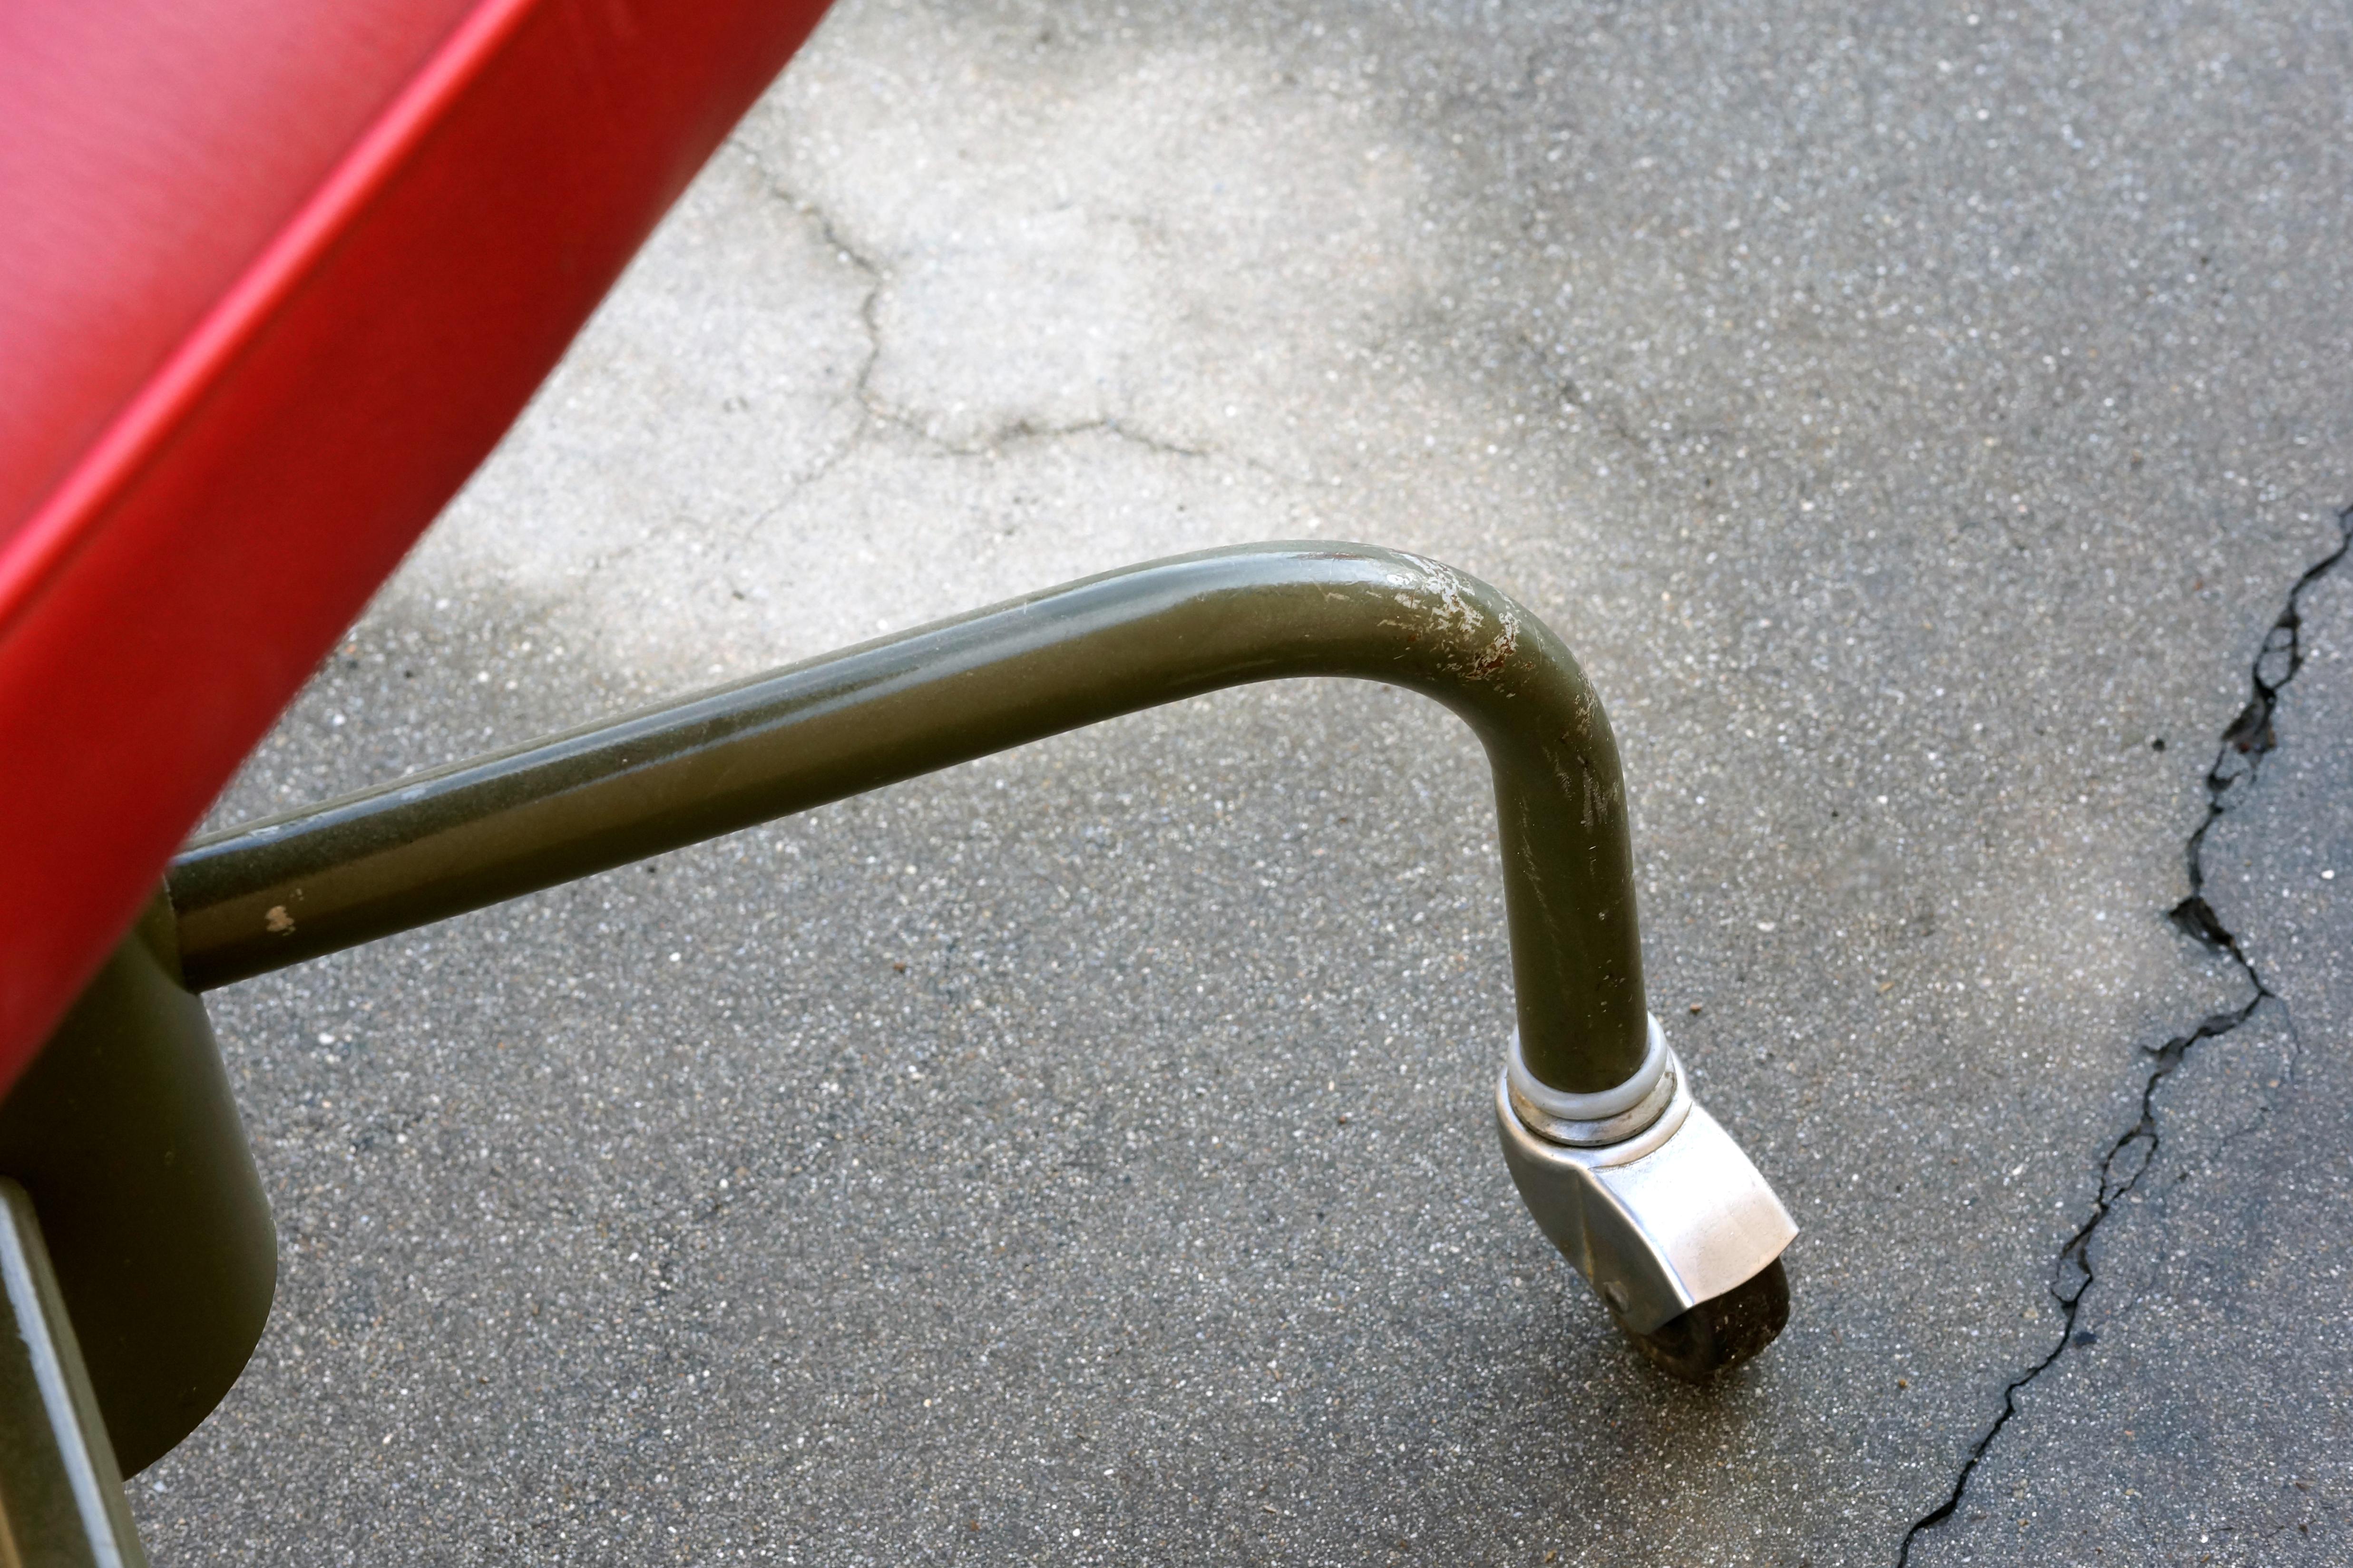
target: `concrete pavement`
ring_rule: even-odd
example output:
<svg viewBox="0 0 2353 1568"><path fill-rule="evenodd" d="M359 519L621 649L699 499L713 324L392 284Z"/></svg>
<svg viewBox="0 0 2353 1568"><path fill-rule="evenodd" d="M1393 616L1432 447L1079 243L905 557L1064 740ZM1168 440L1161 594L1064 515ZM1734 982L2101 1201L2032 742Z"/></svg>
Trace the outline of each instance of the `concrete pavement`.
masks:
<svg viewBox="0 0 2353 1568"><path fill-rule="evenodd" d="M1517 1207L1486 1121L1510 1006L1482 766L1452 720L1392 691L1315 684L1240 692L1114 723L219 994L215 1007L281 1225L280 1304L246 1381L195 1438L132 1485L157 1560L1759 1563L2168 1561L2347 1560L2333 1224L2347 1117L2327 888L2345 706L2318 652L2281 699L2278 747L2207 840L2253 880L2208 894L2273 995L2216 1041L2151 1054L2253 995L2242 964L2174 922L2217 741L2298 574L2337 548L2352 440L2345 19L2258 5L2142 11L1746 8L929 7L845 5L698 182L513 435L355 629L215 814L226 824L1122 562L1252 537L1354 537L1443 558L1521 596L1575 647L1610 707L1633 795L1653 1009L1799 1220L1789 1331L1749 1370L1698 1393L1646 1373ZM2342 644L2341 582L2311 591L2310 652ZM2119 1202L2123 1151L2148 1110L2157 1161Z"/></svg>

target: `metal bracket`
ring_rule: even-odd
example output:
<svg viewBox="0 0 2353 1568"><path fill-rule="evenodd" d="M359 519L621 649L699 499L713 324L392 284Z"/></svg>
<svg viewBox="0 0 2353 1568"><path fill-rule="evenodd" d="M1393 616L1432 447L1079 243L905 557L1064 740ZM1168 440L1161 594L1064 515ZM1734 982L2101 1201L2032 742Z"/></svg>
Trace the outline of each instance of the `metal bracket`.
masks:
<svg viewBox="0 0 2353 1568"><path fill-rule="evenodd" d="M1659 1082L1672 1085L1663 1108L1640 1131L1608 1144L1571 1146L1532 1130L1515 1105L1514 1075L1508 1066L1497 1086L1496 1112L1503 1151L1516 1186L1538 1226L1590 1283L1629 1332L1646 1335L1683 1314L1747 1282L1771 1265L1798 1233L1793 1220L1746 1153L1691 1094L1687 1078L1652 1018L1651 1028L1665 1058Z"/></svg>

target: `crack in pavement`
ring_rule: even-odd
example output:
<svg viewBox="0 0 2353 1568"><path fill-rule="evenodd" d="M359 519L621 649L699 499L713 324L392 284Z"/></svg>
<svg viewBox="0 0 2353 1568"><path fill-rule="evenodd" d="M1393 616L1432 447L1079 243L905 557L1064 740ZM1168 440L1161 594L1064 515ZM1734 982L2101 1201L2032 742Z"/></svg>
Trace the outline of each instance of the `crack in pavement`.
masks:
<svg viewBox="0 0 2353 1568"><path fill-rule="evenodd" d="M857 425L807 474L797 479L790 491L760 515L754 527L776 512L796 495L825 478L869 438L878 424L896 427L947 455L964 458L987 457L1005 446L1100 433L1167 457L1205 458L1226 456L1210 447L1191 446L1139 430L1113 414L1070 424L1043 423L1025 416L991 429L974 441L960 444L943 437L911 411L893 404L876 390L872 382L882 359L883 331L877 313L884 290L892 285L889 270L879 258L851 239L822 204L799 193L767 163L759 150L737 136L728 143L749 162L773 195L816 226L822 242L863 277L867 285L857 309L868 348L845 396L860 412Z"/></svg>
<svg viewBox="0 0 2353 1568"><path fill-rule="evenodd" d="M2296 581L2264 638L2250 670L2250 700L2220 737L2215 761L2206 775L2207 812L2184 845L2189 893L2168 915L2180 931L2235 963L2253 991L2243 1005L2208 1016L2189 1031L2157 1047L2141 1047L2149 1060L2136 1122L2109 1144L2099 1163L2099 1188L2090 1215L2059 1250L2049 1289L2063 1317L2062 1333L2049 1353L2005 1386L2001 1410L1971 1447L1946 1499L1910 1525L1899 1546L1895 1568L1906 1568L1918 1537L1948 1522L1965 1499L1970 1479L2006 1426L2018 1414L2017 1394L2059 1362L2074 1342L2074 1326L2083 1300L2096 1279L2089 1251L2099 1228L2152 1166L2161 1140L2154 1103L2158 1089L2200 1044L2231 1033L2247 1022L2264 1004L2280 1002L2204 895L2203 847L2212 826L2251 791L2264 759L2278 744L2274 721L2282 693L2303 667L2301 596L2341 563L2353 547L2353 505L2337 512L2339 537L2337 549L2307 568Z"/></svg>

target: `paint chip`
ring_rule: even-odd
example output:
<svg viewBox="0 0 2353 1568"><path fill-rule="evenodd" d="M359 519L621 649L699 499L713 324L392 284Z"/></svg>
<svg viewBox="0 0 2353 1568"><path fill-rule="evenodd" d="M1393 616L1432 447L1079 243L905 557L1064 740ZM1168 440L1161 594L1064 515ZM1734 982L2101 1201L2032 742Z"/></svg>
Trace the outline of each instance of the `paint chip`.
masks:
<svg viewBox="0 0 2353 1568"><path fill-rule="evenodd" d="M294 931L295 923L284 905L269 907L265 915L265 930L273 934L286 934Z"/></svg>

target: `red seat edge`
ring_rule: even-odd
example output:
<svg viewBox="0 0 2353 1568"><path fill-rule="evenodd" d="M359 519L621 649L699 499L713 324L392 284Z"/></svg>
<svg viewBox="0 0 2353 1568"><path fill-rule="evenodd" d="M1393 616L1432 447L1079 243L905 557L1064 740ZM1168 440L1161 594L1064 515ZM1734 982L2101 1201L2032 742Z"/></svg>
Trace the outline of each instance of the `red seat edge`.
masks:
<svg viewBox="0 0 2353 1568"><path fill-rule="evenodd" d="M823 15L819 0L724 0L635 6L596 0L483 0L0 552L0 1093L12 1083L147 897L179 843L410 545L495 444L659 216Z"/></svg>

